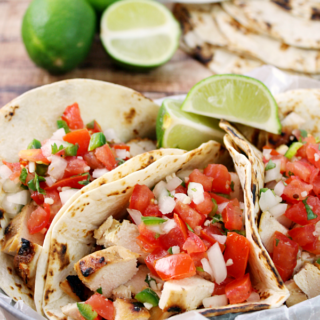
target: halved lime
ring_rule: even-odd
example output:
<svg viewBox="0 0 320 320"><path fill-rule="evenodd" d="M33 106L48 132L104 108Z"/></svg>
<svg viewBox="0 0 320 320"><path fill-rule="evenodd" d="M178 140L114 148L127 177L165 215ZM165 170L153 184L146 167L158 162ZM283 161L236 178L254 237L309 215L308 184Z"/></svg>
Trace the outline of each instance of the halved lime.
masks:
<svg viewBox="0 0 320 320"><path fill-rule="evenodd" d="M108 7L103 14L101 21L101 40L108 54L122 65L146 69L158 66L166 62L172 57L178 46L180 33L180 28L178 23L168 9L160 3L149 0L124 0L115 3Z"/></svg>
<svg viewBox="0 0 320 320"><path fill-rule="evenodd" d="M165 99L163 102L158 114L156 126L157 138L159 147L170 148L178 148L186 150L191 150L210 140L221 142L225 133L219 128L219 120L193 114L181 111L180 108L182 101L170 99Z"/></svg>
<svg viewBox="0 0 320 320"><path fill-rule="evenodd" d="M278 114L278 107L276 101L267 87L261 82L253 78L239 75L226 74L224 75L215 75L205 79L194 86L189 92L181 108L185 111L220 119L222 118L234 122L245 124L257 128L265 130L272 133L281 134L281 125Z"/></svg>

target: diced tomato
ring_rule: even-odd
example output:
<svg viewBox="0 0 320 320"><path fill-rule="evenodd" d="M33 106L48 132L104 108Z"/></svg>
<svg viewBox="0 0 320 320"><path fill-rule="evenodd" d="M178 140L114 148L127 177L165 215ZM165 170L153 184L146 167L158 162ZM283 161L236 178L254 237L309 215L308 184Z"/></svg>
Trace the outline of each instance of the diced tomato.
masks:
<svg viewBox="0 0 320 320"><path fill-rule="evenodd" d="M189 182L194 182L199 183L203 185L204 191L210 192L212 188L212 186L213 178L206 175L202 173L197 169L194 169L192 173L189 176Z"/></svg>
<svg viewBox="0 0 320 320"><path fill-rule="evenodd" d="M253 289L251 283L249 273L243 276L243 277L232 281L227 284L225 288L226 295L231 305L232 304L236 304L241 303L247 300L249 297Z"/></svg>
<svg viewBox="0 0 320 320"><path fill-rule="evenodd" d="M230 200L222 196L218 195L214 193L210 193L211 197L211 198L216 199L214 200L218 203L217 204L225 203L223 202L229 202Z"/></svg>
<svg viewBox="0 0 320 320"><path fill-rule="evenodd" d="M228 232L227 237L226 244L226 248L224 253L224 257L225 261L232 259L233 263L232 265L227 267L228 275L233 277L237 279L244 276L247 265L249 254L250 248L250 244L249 240L245 237L236 233L232 232Z"/></svg>
<svg viewBox="0 0 320 320"><path fill-rule="evenodd" d="M214 235L222 235L221 231L218 227L211 224L210 225L205 227L205 228L200 231L200 237L204 240L208 241L211 245L215 244L217 241L214 237ZM225 247L226 246L220 243L219 244L222 253L223 251L224 253Z"/></svg>
<svg viewBox="0 0 320 320"><path fill-rule="evenodd" d="M290 279L291 277L292 279L293 270L291 269L283 268L279 266L276 263L275 266L281 278L284 282Z"/></svg>
<svg viewBox="0 0 320 320"><path fill-rule="evenodd" d="M319 169L320 169L320 152L318 144L310 144L312 143L308 144L306 151L307 157L309 162L313 164L313 165Z"/></svg>
<svg viewBox="0 0 320 320"><path fill-rule="evenodd" d="M204 192L204 202L203 200L200 204L196 204L193 202L189 205L198 212L202 214L206 215L210 214L213 208L213 203L210 194L206 192Z"/></svg>
<svg viewBox="0 0 320 320"><path fill-rule="evenodd" d="M175 193L182 193L187 194L187 188L186 188L181 185L179 186L175 189Z"/></svg>
<svg viewBox="0 0 320 320"><path fill-rule="evenodd" d="M314 196L310 196L307 200L307 204L311 207L313 212L317 217L314 219L308 220L308 217L306 209L304 204L300 201L299 203L295 204L285 211L285 216L296 223L300 224L301 225L313 224L319 221L320 219L320 202L319 198Z"/></svg>
<svg viewBox="0 0 320 320"><path fill-rule="evenodd" d="M286 182L287 184L284 189L283 194L286 198L284 199L291 201L292 199L294 204L296 200L304 200L309 194L313 188L312 184L308 184L303 182L299 179L293 179L289 182L287 182L288 180ZM302 193L304 193L307 192L307 195L302 196Z"/></svg>
<svg viewBox="0 0 320 320"><path fill-rule="evenodd" d="M286 172L287 176L290 176L289 172L293 173L294 175L299 177L302 180L308 183L312 183L315 178L318 174L319 173L319 169L317 169L303 160L300 161L288 162L287 161L286 168Z"/></svg>
<svg viewBox="0 0 320 320"><path fill-rule="evenodd" d="M273 260L275 264L284 270L286 270L286 274L292 274L293 270L297 263L297 257L299 246L298 244L290 239L280 232L276 231L273 237Z"/></svg>
<svg viewBox="0 0 320 320"><path fill-rule="evenodd" d="M187 251L188 255L189 254L196 252L205 252L207 249L202 240L195 234L189 231L188 233L188 237L184 244L183 245L183 250Z"/></svg>
<svg viewBox="0 0 320 320"><path fill-rule="evenodd" d="M231 176L227 169L224 165L218 164L209 164L204 170L204 174L209 177L213 177L212 190L214 192L226 194L230 194L231 190L230 186L231 182Z"/></svg>
<svg viewBox="0 0 320 320"><path fill-rule="evenodd" d="M102 132L101 126L98 124L96 120L92 121L94 122L93 128L88 128L88 125L86 125L86 127L92 135L94 133Z"/></svg>
<svg viewBox="0 0 320 320"><path fill-rule="evenodd" d="M80 181L84 181L87 180L87 175L78 175L80 176L76 176L67 178L60 180L55 183L50 187L45 188L45 191L47 191L55 190L59 187L70 187L76 189L80 189L84 187L84 185L79 183Z"/></svg>
<svg viewBox="0 0 320 320"><path fill-rule="evenodd" d="M119 143L121 144L114 144L113 143L112 148L122 150L130 151L130 146L127 145L123 143Z"/></svg>
<svg viewBox="0 0 320 320"><path fill-rule="evenodd" d="M225 291L226 285L234 280L232 277L227 277L223 282L219 284L215 283L214 291L212 295L214 296L215 295L221 295L225 294Z"/></svg>
<svg viewBox="0 0 320 320"><path fill-rule="evenodd" d="M271 156L271 160L279 160L281 161L280 166L280 172L285 172L286 170L286 164L287 164L289 160L284 156L279 154L280 155L273 155Z"/></svg>
<svg viewBox="0 0 320 320"><path fill-rule="evenodd" d="M4 164L13 172L10 176L9 178L10 180L14 180L18 177L20 176L22 170L20 162L15 163L11 163L4 160L2 160L3 164ZM28 162L25 164L26 165Z"/></svg>
<svg viewBox="0 0 320 320"><path fill-rule="evenodd" d="M39 232L48 225L48 224L50 220L50 209L49 207L49 211L44 209L40 206L38 206L31 214L27 222L27 226L30 233L30 234L34 234ZM47 205L46 208L47 210Z"/></svg>
<svg viewBox="0 0 320 320"><path fill-rule="evenodd" d="M296 157L300 157L306 159L307 159L307 152L306 154L307 148L307 144L304 144L303 146L299 148L296 154Z"/></svg>
<svg viewBox="0 0 320 320"><path fill-rule="evenodd" d="M320 176L319 176L315 177L315 178L313 182L313 189L314 193L318 196L320 195Z"/></svg>
<svg viewBox="0 0 320 320"><path fill-rule="evenodd" d="M89 170L85 170L88 166L86 162L82 159L78 159L78 157L74 156L70 157L67 157L64 159L68 161L67 166L65 170L63 178L68 178L68 177L84 173L88 171Z"/></svg>
<svg viewBox="0 0 320 320"><path fill-rule="evenodd" d="M176 222L177 226L180 230L181 231L184 238L184 240L186 240L188 236L188 230L186 225L184 221L175 213L174 214L174 221Z"/></svg>
<svg viewBox="0 0 320 320"><path fill-rule="evenodd" d="M70 129L82 129L84 126L80 113L80 109L79 108L78 103L74 103L66 108L61 118L65 121L66 121Z"/></svg>
<svg viewBox="0 0 320 320"><path fill-rule="evenodd" d="M162 215L162 214L159 209L159 206L155 204L151 203L150 203L145 210L143 214L145 216L161 217Z"/></svg>
<svg viewBox="0 0 320 320"><path fill-rule="evenodd" d="M138 228L139 228L139 232L140 234L136 239L137 242L140 247L146 252L151 252L153 251L160 246L159 237L157 240L156 237L156 233L147 228L144 223L141 223Z"/></svg>
<svg viewBox="0 0 320 320"><path fill-rule="evenodd" d="M76 142L79 146L79 147L77 151L77 156L84 156L88 151L88 149L90 141L90 135L88 130L86 129L81 129L79 130L73 131L66 134L63 138L63 140L72 144L76 144Z"/></svg>
<svg viewBox="0 0 320 320"><path fill-rule="evenodd" d="M96 149L95 150L95 155L100 162L103 163L106 168L110 171L114 169L117 165L117 162L114 155L111 150L108 144L106 144Z"/></svg>
<svg viewBox="0 0 320 320"><path fill-rule="evenodd" d="M159 277L154 267L156 261L164 257L169 255L169 253L167 251L160 247L157 248L149 254L145 260L145 262L148 268L152 274Z"/></svg>
<svg viewBox="0 0 320 320"><path fill-rule="evenodd" d="M90 166L91 169L101 169L106 167L97 159L97 158L94 153L94 152L91 151L84 154L83 157L88 166Z"/></svg>
<svg viewBox="0 0 320 320"><path fill-rule="evenodd" d="M44 195L38 192L38 191L34 191L31 193L31 197L38 205L42 205L44 202Z"/></svg>
<svg viewBox="0 0 320 320"><path fill-rule="evenodd" d="M131 196L129 207L130 209L134 209L140 211L144 216L144 212L146 209L150 204L152 199L154 199L154 195L152 191L145 185L141 185L137 184L134 187L133 192Z"/></svg>
<svg viewBox="0 0 320 320"><path fill-rule="evenodd" d="M242 211L239 206L239 202L237 199L233 199L233 200L229 202L222 212L222 218L225 225L225 228L229 230L241 230L243 225L242 214L243 216Z"/></svg>
<svg viewBox="0 0 320 320"><path fill-rule="evenodd" d="M46 164L50 164L50 162L42 153L41 149L29 149L27 150L21 150L18 155L19 155L20 158L26 160L33 162L41 163Z"/></svg>
<svg viewBox="0 0 320 320"><path fill-rule="evenodd" d="M165 257L160 259L156 261L155 266L155 270L162 280L166 281L172 279L181 279L194 276L196 273L196 269L194 265L193 261L189 254L181 253L180 254L176 254Z"/></svg>
<svg viewBox="0 0 320 320"><path fill-rule="evenodd" d="M190 256L191 257L193 261L195 266L198 267L202 267L201 259L202 260L204 258L208 259L208 257L207 252L193 252L195 253L191 253Z"/></svg>
<svg viewBox="0 0 320 320"><path fill-rule="evenodd" d="M171 247L175 246L179 246L181 250L182 249L185 242L185 239L183 234L180 228L176 227L172 229L166 234L161 235L159 238L160 243L162 247L166 250L167 250Z"/></svg>
<svg viewBox="0 0 320 320"><path fill-rule="evenodd" d="M318 239L313 234L315 231L315 226L314 224L310 224L302 227L298 227L294 228L288 232L289 236L291 237L293 241L297 242L299 245L300 246L304 246L310 243L312 243L316 241Z"/></svg>
<svg viewBox="0 0 320 320"><path fill-rule="evenodd" d="M85 303L91 305L92 309L98 313L99 315L105 319L109 320L113 320L115 317L115 311L114 306L112 301L108 300L106 300L104 296L98 293L96 293L88 299Z"/></svg>
<svg viewBox="0 0 320 320"><path fill-rule="evenodd" d="M320 242L317 238L313 243L310 243L302 247L302 249L307 251L316 255L319 255L320 253Z"/></svg>
<svg viewBox="0 0 320 320"><path fill-rule="evenodd" d="M205 220L205 216L199 213L190 207L190 206L179 201L177 201L174 211L174 212L178 214L181 219L186 223L193 229L197 226L201 226Z"/></svg>

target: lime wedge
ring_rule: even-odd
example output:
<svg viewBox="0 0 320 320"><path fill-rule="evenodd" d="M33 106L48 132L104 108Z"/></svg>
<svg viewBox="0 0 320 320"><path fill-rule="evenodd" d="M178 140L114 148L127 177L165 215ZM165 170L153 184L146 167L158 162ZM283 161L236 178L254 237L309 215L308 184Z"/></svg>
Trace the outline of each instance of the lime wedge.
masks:
<svg viewBox="0 0 320 320"><path fill-rule="evenodd" d="M124 0L115 3L108 7L103 14L101 21L101 40L107 52L114 60L118 61L121 65L146 69L159 66L169 60L173 55L179 45L180 28L178 23L168 9L158 2L147 0Z"/></svg>
<svg viewBox="0 0 320 320"><path fill-rule="evenodd" d="M278 114L278 107L276 101L267 87L261 82L253 78L238 75L226 74L212 76L203 80L197 84L191 89L182 105L182 110L215 118L221 119L222 118L234 122L245 124L257 128L265 130L272 133L281 134L281 125Z"/></svg>
<svg viewBox="0 0 320 320"><path fill-rule="evenodd" d="M163 102L158 114L156 126L157 138L159 147L170 148L178 148L186 150L191 150L196 148L209 140L214 140L222 143L224 132L219 127L219 122L218 120L181 111L180 108L182 101L170 99L165 99Z"/></svg>

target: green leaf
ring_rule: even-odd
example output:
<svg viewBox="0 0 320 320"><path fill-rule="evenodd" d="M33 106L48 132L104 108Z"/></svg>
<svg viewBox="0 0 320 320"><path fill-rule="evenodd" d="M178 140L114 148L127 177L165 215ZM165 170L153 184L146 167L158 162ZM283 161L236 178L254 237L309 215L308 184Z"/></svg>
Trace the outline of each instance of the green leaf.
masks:
<svg viewBox="0 0 320 320"><path fill-rule="evenodd" d="M154 235L155 239L157 239L161 236L159 235L161 234L157 233Z"/></svg>
<svg viewBox="0 0 320 320"><path fill-rule="evenodd" d="M116 159L118 166L119 166L125 163L126 161L123 159L121 159L117 157L114 159Z"/></svg>
<svg viewBox="0 0 320 320"><path fill-rule="evenodd" d="M77 142L75 145L71 144L66 147L65 150L65 156L75 156L77 155L78 147L79 149L79 145Z"/></svg>
<svg viewBox="0 0 320 320"><path fill-rule="evenodd" d="M102 287L101 287L97 289L96 292L100 294L102 294Z"/></svg>
<svg viewBox="0 0 320 320"><path fill-rule="evenodd" d="M307 214L307 220L311 220L316 218L319 216L315 214L314 213L310 207L307 203L307 199L309 198L304 199L306 200L302 200L303 203L305 207Z"/></svg>
<svg viewBox="0 0 320 320"><path fill-rule="evenodd" d="M144 281L149 285L147 286L151 287L150 282L155 281L153 282L157 283L156 280L147 274L145 280Z"/></svg>
<svg viewBox="0 0 320 320"><path fill-rule="evenodd" d="M230 199L230 195L225 194L221 193L216 193L216 195L218 195L227 199Z"/></svg>
<svg viewBox="0 0 320 320"><path fill-rule="evenodd" d="M154 307L158 306L159 302L159 298L157 294L152 290L149 288L147 288L135 295L135 299L140 302L143 303L150 303Z"/></svg>
<svg viewBox="0 0 320 320"><path fill-rule="evenodd" d="M262 192L263 193L267 191L268 190L270 189L267 188L261 188L260 191L260 197Z"/></svg>
<svg viewBox="0 0 320 320"><path fill-rule="evenodd" d="M28 172L26 168L23 168L22 170L19 178L22 183L24 184L26 183L26 179L28 174Z"/></svg>
<svg viewBox="0 0 320 320"><path fill-rule="evenodd" d="M186 223L186 225L189 231L193 232L194 234L194 230L190 227L190 225Z"/></svg>
<svg viewBox="0 0 320 320"><path fill-rule="evenodd" d="M222 216L219 214L215 214L217 215L214 215L212 219L212 223L223 222Z"/></svg>
<svg viewBox="0 0 320 320"><path fill-rule="evenodd" d="M98 316L97 312L92 309L91 305L84 303L77 303L77 306L80 313L86 320L95 320Z"/></svg>
<svg viewBox="0 0 320 320"><path fill-rule="evenodd" d="M27 183L29 188L33 191L37 191L34 181L34 179L31 180Z"/></svg>
<svg viewBox="0 0 320 320"><path fill-rule="evenodd" d="M31 143L28 145L27 149L41 149L41 142L39 140L33 139Z"/></svg>
<svg viewBox="0 0 320 320"><path fill-rule="evenodd" d="M93 120L87 124L86 127L88 129L94 129L94 126L95 120Z"/></svg>
<svg viewBox="0 0 320 320"><path fill-rule="evenodd" d="M67 134L68 132L69 134L70 130L66 121L62 120L57 120L57 126L59 129L63 128Z"/></svg>
<svg viewBox="0 0 320 320"><path fill-rule="evenodd" d="M244 230L232 230L232 232L234 232L245 237L246 235L246 231Z"/></svg>
<svg viewBox="0 0 320 320"><path fill-rule="evenodd" d="M50 153L55 154L59 152L59 151L63 150L64 146L63 148L63 145L60 145L58 149L58 147L56 143L55 142L52 146L51 144L52 152Z"/></svg>
<svg viewBox="0 0 320 320"><path fill-rule="evenodd" d="M265 168L265 171L267 171L275 168L276 166L276 164L271 160L270 159Z"/></svg>
<svg viewBox="0 0 320 320"><path fill-rule="evenodd" d="M275 240L276 242L276 248L278 245L280 240L276 238Z"/></svg>
<svg viewBox="0 0 320 320"><path fill-rule="evenodd" d="M211 198L211 199L213 203L213 207L211 213L209 213L209 217L212 217L216 214L218 207L216 200L213 198Z"/></svg>
<svg viewBox="0 0 320 320"><path fill-rule="evenodd" d="M169 197L174 198L174 197L171 193L171 192L167 190L168 194Z"/></svg>
<svg viewBox="0 0 320 320"><path fill-rule="evenodd" d="M196 270L200 272L204 272L204 269L201 267L196 267Z"/></svg>
<svg viewBox="0 0 320 320"><path fill-rule="evenodd" d="M156 225L161 224L167 221L167 220L162 218L149 216L143 216L142 215L141 220L145 225Z"/></svg>
<svg viewBox="0 0 320 320"><path fill-rule="evenodd" d="M309 135L308 134L306 130L300 130L301 136L305 138Z"/></svg>
<svg viewBox="0 0 320 320"><path fill-rule="evenodd" d="M315 263L320 264L320 258L315 261L317 262Z"/></svg>
<svg viewBox="0 0 320 320"><path fill-rule="evenodd" d="M235 182L231 181L230 187L233 192L234 190L234 183Z"/></svg>
<svg viewBox="0 0 320 320"><path fill-rule="evenodd" d="M87 179L82 181L77 182L81 185L88 185L90 182L91 177L89 173L87 172L80 175L83 176L87 176Z"/></svg>
<svg viewBox="0 0 320 320"><path fill-rule="evenodd" d="M184 181L182 181L181 185L184 187L186 187L186 185Z"/></svg>
<svg viewBox="0 0 320 320"><path fill-rule="evenodd" d="M101 132L97 132L99 133L94 133L91 137L88 149L88 151L92 151L99 147L100 147L106 144L107 142L105 137L103 133Z"/></svg>
<svg viewBox="0 0 320 320"><path fill-rule="evenodd" d="M288 173L289 177L293 176L295 174L293 172L289 171Z"/></svg>
<svg viewBox="0 0 320 320"><path fill-rule="evenodd" d="M172 247L171 246L168 250L167 249L168 253L172 255L173 254Z"/></svg>

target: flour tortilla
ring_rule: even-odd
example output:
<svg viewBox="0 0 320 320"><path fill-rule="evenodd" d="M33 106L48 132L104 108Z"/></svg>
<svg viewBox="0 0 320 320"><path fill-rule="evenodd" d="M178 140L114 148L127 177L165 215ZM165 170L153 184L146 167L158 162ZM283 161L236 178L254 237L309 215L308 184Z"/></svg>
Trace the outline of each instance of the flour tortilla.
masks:
<svg viewBox="0 0 320 320"><path fill-rule="evenodd" d="M56 122L61 116L66 107L74 102L78 102L84 124L96 119L104 130L108 128L113 128L120 139L125 142L136 137L155 137L155 121L159 107L149 99L145 98L142 94L124 87L100 81L76 79L59 82L32 90L13 100L0 110L0 158L10 162L18 161L18 152L23 149L35 138L41 141L50 137L57 128ZM0 252L0 286L7 294L15 300L22 300L30 306L37 309L41 312L41 299L36 298L43 293L36 290L41 288L44 274L46 273L46 253L50 244L51 229L47 234L44 244L44 249L39 259L36 278L35 303L34 302L34 292L26 286L15 272L13 266L13 257ZM51 224L52 228L70 204L81 195L104 184L121 178L131 173L142 169L167 154L181 154L185 151L174 149L167 149L162 151L158 150L132 158L124 164L96 180L74 195L60 210ZM4 230L9 221L6 213L1 210L0 215L0 239L2 238Z"/></svg>
<svg viewBox="0 0 320 320"><path fill-rule="evenodd" d="M253 31L267 35L289 45L309 49L320 49L320 21L312 20L308 21L295 16L284 10L270 0L235 0L232 2L223 3L223 7L237 20L244 26ZM233 7L234 6L239 10L228 10L227 8ZM243 13L239 16L235 13L241 12Z"/></svg>

